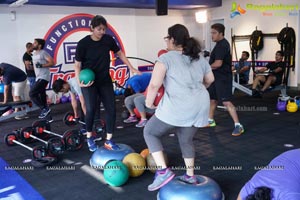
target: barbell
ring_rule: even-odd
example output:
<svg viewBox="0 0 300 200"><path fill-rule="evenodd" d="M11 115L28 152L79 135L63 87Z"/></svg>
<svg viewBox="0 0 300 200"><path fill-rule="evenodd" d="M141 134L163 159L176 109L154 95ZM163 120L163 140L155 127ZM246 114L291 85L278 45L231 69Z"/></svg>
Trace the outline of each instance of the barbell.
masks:
<svg viewBox="0 0 300 200"><path fill-rule="evenodd" d="M56 156L63 154L65 150L65 145L64 140L63 140L59 137L50 138L48 141L43 140L40 138L35 136L36 133L35 133L33 128L31 127L27 127L20 129L19 134L20 138L25 141L29 139L33 139L41 142L45 144L49 154Z"/></svg>
<svg viewBox="0 0 300 200"><path fill-rule="evenodd" d="M47 129L50 125L48 121L46 120L38 120L34 122L33 122L32 126L34 130L37 134L44 134L44 133L56 136L64 140L66 150L70 150L72 151L81 149L83 145L83 138L81 133L77 130L69 130L65 131L63 135L58 134Z"/></svg>
<svg viewBox="0 0 300 200"><path fill-rule="evenodd" d="M4 136L4 140L6 144L6 145L11 146L18 145L23 147L32 152L32 158L31 164L35 167L44 167L50 165L51 165L57 161L57 158L49 155L46 147L42 145L41 145L34 147L30 147L18 141L18 131L14 131L11 133L9 133Z"/></svg>

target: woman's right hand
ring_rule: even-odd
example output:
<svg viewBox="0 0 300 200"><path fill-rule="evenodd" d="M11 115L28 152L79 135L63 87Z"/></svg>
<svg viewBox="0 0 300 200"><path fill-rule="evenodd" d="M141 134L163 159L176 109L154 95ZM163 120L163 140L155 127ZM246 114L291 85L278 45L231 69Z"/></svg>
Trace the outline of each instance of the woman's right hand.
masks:
<svg viewBox="0 0 300 200"><path fill-rule="evenodd" d="M82 80L79 84L80 87L90 87L94 82L95 81L90 81L86 84L85 85L83 81Z"/></svg>

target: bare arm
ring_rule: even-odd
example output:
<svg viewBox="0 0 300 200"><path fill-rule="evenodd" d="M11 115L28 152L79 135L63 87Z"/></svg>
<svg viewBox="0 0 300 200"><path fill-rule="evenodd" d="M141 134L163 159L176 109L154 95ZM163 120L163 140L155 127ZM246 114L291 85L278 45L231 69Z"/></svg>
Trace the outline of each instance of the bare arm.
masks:
<svg viewBox="0 0 300 200"><path fill-rule="evenodd" d="M237 198L237 200L242 200L242 197L241 199L240 193Z"/></svg>
<svg viewBox="0 0 300 200"><path fill-rule="evenodd" d="M249 66L245 66L241 68L240 73L244 72L250 69L250 67Z"/></svg>
<svg viewBox="0 0 300 200"><path fill-rule="evenodd" d="M75 119L76 118L80 117L79 116L78 110L78 106L75 94L74 95L71 91L70 93L71 99L71 103L73 110Z"/></svg>
<svg viewBox="0 0 300 200"><path fill-rule="evenodd" d="M205 74L203 83L206 88L208 88L211 84L212 83L213 83L215 79L214 80L214 76L212 72L210 71L209 73Z"/></svg>
<svg viewBox="0 0 300 200"><path fill-rule="evenodd" d="M131 71L131 73L141 74L141 72L134 68L133 67L126 56L125 55L121 50L117 52L118 57L123 61L123 63L127 65L128 66L130 71Z"/></svg>
<svg viewBox="0 0 300 200"><path fill-rule="evenodd" d="M163 63L159 62L156 62L152 75L148 88L147 96L145 101L146 107L151 108L155 108L155 106L153 104L156 97L157 93L163 82L164 78L166 74L166 69Z"/></svg>
<svg viewBox="0 0 300 200"><path fill-rule="evenodd" d="M44 59L46 59L47 63L42 65L42 67L51 67L55 65L57 63L55 63L53 58L50 56L48 56Z"/></svg>
<svg viewBox="0 0 300 200"><path fill-rule="evenodd" d="M75 59L74 71L75 69L75 76L78 82L79 85L80 83L79 77L81 66L81 62L80 61L76 61Z"/></svg>
<svg viewBox="0 0 300 200"><path fill-rule="evenodd" d="M278 73L282 71L283 69L280 67L277 68L272 72L277 73Z"/></svg>
<svg viewBox="0 0 300 200"><path fill-rule="evenodd" d="M27 70L32 70L33 69L30 61L29 60L25 60L24 63Z"/></svg>
<svg viewBox="0 0 300 200"><path fill-rule="evenodd" d="M213 70L218 68L222 66L223 62L222 60L215 60L211 65L211 67Z"/></svg>

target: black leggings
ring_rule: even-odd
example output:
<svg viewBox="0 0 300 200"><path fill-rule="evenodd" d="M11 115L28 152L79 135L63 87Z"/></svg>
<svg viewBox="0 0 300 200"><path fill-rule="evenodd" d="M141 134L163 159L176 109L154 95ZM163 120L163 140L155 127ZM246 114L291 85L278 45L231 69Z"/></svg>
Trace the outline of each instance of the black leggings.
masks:
<svg viewBox="0 0 300 200"><path fill-rule="evenodd" d="M46 90L46 86L48 85L48 81L47 81L43 79L38 79L32 87L29 93L29 95L34 104L36 104L41 109L47 107Z"/></svg>
<svg viewBox="0 0 300 200"><path fill-rule="evenodd" d="M89 133L90 132L92 131L95 114L97 107L99 110L99 102L96 98L100 98L101 103L102 102L105 109L105 113L106 129L107 133L113 133L115 125L116 117L115 97L114 93L113 86L112 84L106 85L102 85L94 83L92 86L88 87L83 87L81 88L84 98L86 106L86 117L85 115L86 129Z"/></svg>

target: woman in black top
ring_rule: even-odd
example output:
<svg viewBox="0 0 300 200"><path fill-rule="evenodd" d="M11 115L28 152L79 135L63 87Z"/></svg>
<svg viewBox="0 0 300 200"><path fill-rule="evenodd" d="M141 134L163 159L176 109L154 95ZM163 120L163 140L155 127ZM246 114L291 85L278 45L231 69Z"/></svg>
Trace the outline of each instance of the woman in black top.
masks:
<svg viewBox="0 0 300 200"><path fill-rule="evenodd" d="M116 150L120 148L111 140L114 129L116 116L115 99L112 81L109 73L110 65L110 51L113 51L129 68L132 74L133 73L141 74L138 70L134 69L124 54L120 49L114 39L109 35L105 33L107 27L107 23L104 17L97 15L91 20L91 30L92 34L85 37L78 42L75 59L75 74L79 82L79 75L81 70L88 68L92 70L95 74L95 80L86 84L80 83L82 91L86 104L86 114L85 118L87 134L87 141L90 151L95 151L97 147L92 136L92 128L94 120L94 114L96 109L97 97L98 95L104 106L106 115L106 127L107 133L106 140L104 144L104 147L111 150Z"/></svg>

